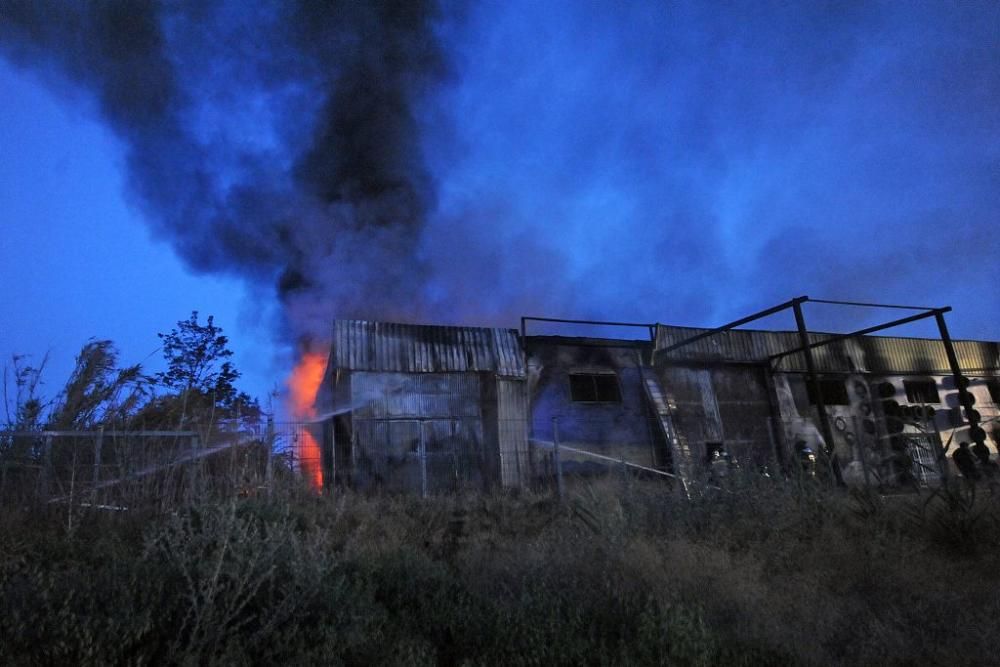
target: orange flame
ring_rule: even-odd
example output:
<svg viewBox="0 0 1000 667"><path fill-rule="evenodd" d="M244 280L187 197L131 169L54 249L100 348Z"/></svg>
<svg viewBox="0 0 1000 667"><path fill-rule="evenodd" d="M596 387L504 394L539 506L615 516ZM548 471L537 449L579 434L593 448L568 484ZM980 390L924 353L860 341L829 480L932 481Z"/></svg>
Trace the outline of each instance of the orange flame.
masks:
<svg viewBox="0 0 1000 667"><path fill-rule="evenodd" d="M308 351L302 357L294 369L288 381L289 393L289 409L295 419L308 420L316 417L315 400L326 369L326 356ZM320 445L307 426L302 429L296 452L300 462L300 469L312 488L317 491L321 491L323 487L323 475Z"/></svg>

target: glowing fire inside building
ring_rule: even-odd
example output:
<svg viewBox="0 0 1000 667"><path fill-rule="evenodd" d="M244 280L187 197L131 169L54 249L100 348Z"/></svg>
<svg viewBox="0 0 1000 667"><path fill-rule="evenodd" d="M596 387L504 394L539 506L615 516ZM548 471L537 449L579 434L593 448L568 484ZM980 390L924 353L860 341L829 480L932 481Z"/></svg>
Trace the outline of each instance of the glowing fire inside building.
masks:
<svg viewBox="0 0 1000 667"><path fill-rule="evenodd" d="M316 416L315 399L326 369L326 359L323 354L305 353L293 371L288 381L289 392L288 397L288 408L295 419L305 421L313 420ZM300 464L301 472L312 488L318 491L323 488L323 472L321 462L321 450L315 436L308 428L303 428L297 444L296 456Z"/></svg>

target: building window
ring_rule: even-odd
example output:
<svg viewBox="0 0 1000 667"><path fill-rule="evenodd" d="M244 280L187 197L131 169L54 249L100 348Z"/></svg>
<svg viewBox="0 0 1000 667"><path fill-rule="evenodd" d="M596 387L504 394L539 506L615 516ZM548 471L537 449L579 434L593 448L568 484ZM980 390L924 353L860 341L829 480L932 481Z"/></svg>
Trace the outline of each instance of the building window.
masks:
<svg viewBox="0 0 1000 667"><path fill-rule="evenodd" d="M613 373L590 374L577 373L569 375L570 383L571 399L576 402L608 402L621 403L621 394L617 376Z"/></svg>
<svg viewBox="0 0 1000 667"><path fill-rule="evenodd" d="M824 405L849 405L850 401L846 385L844 381L840 380L835 380L819 379L817 382ZM806 384L810 405L815 405L817 403L812 384L807 377Z"/></svg>
<svg viewBox="0 0 1000 667"><path fill-rule="evenodd" d="M993 379L987 382L988 389L992 402L1000 407L1000 380Z"/></svg>
<svg viewBox="0 0 1000 667"><path fill-rule="evenodd" d="M904 380L904 387L907 397L907 402L925 404L932 403L936 404L940 402L936 381L932 379L922 379L920 380Z"/></svg>

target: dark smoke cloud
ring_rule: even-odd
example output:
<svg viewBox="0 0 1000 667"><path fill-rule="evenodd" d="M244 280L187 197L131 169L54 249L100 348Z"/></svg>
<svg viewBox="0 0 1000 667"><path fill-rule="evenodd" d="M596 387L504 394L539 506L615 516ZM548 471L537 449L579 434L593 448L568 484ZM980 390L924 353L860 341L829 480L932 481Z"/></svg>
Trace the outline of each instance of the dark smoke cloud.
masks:
<svg viewBox="0 0 1000 667"><path fill-rule="evenodd" d="M955 306L953 326L965 336L997 339L1000 316L1000 219L994 199L1000 190L1000 7L996 3L755 2L744 3L586 2L480 4L454 42L461 82L443 104L454 111L462 153L433 161L443 211L462 211L457 220L497 220L462 235L464 245L494 254L512 232L497 233L499 222L548 252L526 273L545 290L529 297L552 313L692 324L718 324L804 293L816 297ZM848 312L815 308L814 326L843 330L855 324ZM435 251L442 255L453 230L433 225ZM499 216L495 201L508 202Z"/></svg>
<svg viewBox="0 0 1000 667"><path fill-rule="evenodd" d="M16 63L43 71L51 82L84 88L95 96L100 113L126 144L129 185L157 231L197 270L232 273L278 289L290 335L324 335L335 315L415 317L426 272L415 253L435 192L422 155L419 108L447 73L446 62L432 28L439 12L432 1L276 3L265 7L239 2L161 4L143 1L70 3L29 0L4 2L0 24L0 50Z"/></svg>
<svg viewBox="0 0 1000 667"><path fill-rule="evenodd" d="M70 4L2 1L0 52L16 62L93 92L101 113L127 144L130 186L154 227L197 270L230 272L277 291L290 334L324 336L333 316L511 325L520 313L713 325L800 294L957 307L955 334L982 338L1000 337L1000 237L995 195L1000 189L1000 10L995 3L716 3L614 2L476 3L457 16L428 1L255 3L231 2ZM842 329L854 323L840 314L811 321L817 328Z"/></svg>

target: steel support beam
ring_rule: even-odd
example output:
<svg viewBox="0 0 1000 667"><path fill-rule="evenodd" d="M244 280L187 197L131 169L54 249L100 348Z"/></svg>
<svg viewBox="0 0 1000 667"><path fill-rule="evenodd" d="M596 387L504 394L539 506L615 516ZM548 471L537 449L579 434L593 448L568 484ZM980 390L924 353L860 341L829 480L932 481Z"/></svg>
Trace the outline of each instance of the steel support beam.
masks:
<svg viewBox="0 0 1000 667"><path fill-rule="evenodd" d="M825 448L828 455L833 452L833 436L821 390L819 384L814 361L808 337L808 333L802 312L801 303L795 302L792 306L796 323L798 336L805 357L807 372L807 380L814 395L822 433L825 441Z"/></svg>
<svg viewBox="0 0 1000 667"><path fill-rule="evenodd" d="M853 306L880 308L885 308L911 310L921 310L928 311L935 310L934 308L922 306L914 306L890 304L882 304L836 300L818 299L813 298L809 300L814 303Z"/></svg>
<svg viewBox="0 0 1000 667"><path fill-rule="evenodd" d="M818 342L811 343L806 346L784 351L768 358L769 363L807 349L813 349L844 340L873 333L879 331L935 316L940 313L950 312L950 306L940 309L933 309L927 312L921 313L845 334L839 334Z"/></svg>
<svg viewBox="0 0 1000 667"><path fill-rule="evenodd" d="M944 317L943 312L937 312L935 315L942 343L944 344L946 353L955 385L959 393L960 417L969 424L971 437L977 444L985 445L985 432L979 426L979 421L972 402L973 398L967 387L967 379L963 376Z"/></svg>
<svg viewBox="0 0 1000 667"><path fill-rule="evenodd" d="M669 352L699 340L703 339L748 323L777 313L790 308L800 308L801 304L809 300L808 296L801 296L776 306L729 323L708 331L693 336L658 351L660 353L664 353Z"/></svg>

